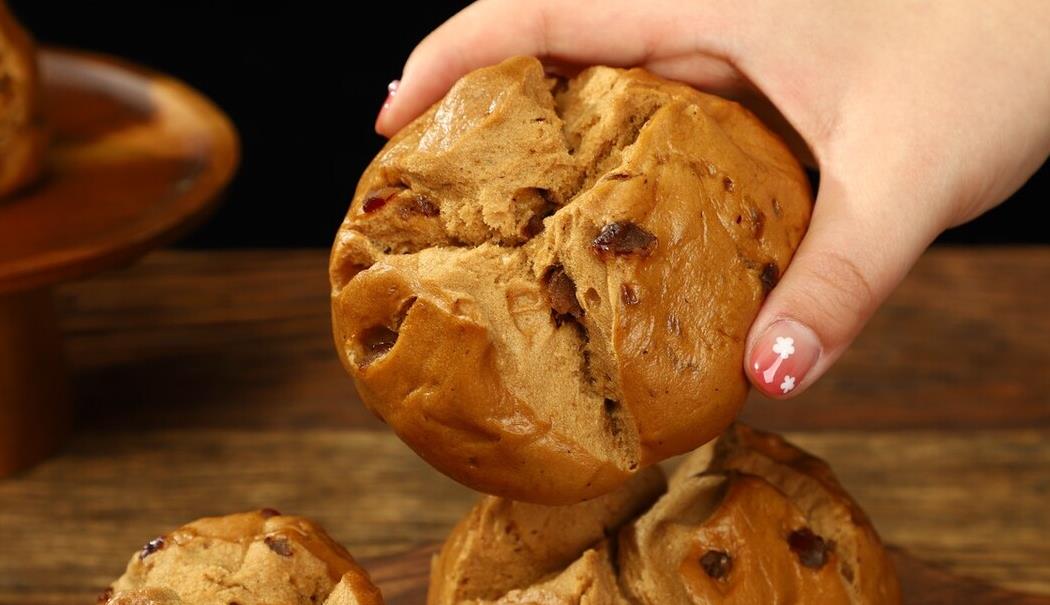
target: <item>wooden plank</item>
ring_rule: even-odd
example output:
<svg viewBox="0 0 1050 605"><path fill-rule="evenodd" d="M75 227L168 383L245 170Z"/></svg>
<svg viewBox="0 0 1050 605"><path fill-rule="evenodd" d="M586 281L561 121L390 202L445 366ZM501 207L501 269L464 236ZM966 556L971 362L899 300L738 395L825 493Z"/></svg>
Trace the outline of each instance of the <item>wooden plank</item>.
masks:
<svg viewBox="0 0 1050 605"><path fill-rule="evenodd" d="M315 517L360 557L386 556L442 539L452 523L468 509L476 496L427 467L359 404L330 344L325 251L158 253L134 268L63 288L60 301L82 410L79 435L57 459L0 484L0 603L89 603L94 590L118 575L128 555L148 538L198 516L266 506ZM1043 311L1046 285L1035 278L1050 271L1050 247L1022 249L938 249L928 254L834 371L811 392L793 403L752 400L745 415L758 426L790 431L796 442L827 458L874 519L883 536L922 559L1001 586L1050 593L1049 501L1050 435L1050 320Z"/></svg>
<svg viewBox="0 0 1050 605"><path fill-rule="evenodd" d="M758 420L777 430L850 428L875 429L974 427L1050 427L1050 315L1045 312L1050 283L1042 278L1050 274L1050 246L1003 248L936 248L926 253L900 287L875 316L855 344L826 377L794 403L787 405L753 396L744 419Z"/></svg>
<svg viewBox="0 0 1050 605"><path fill-rule="evenodd" d="M361 407L331 345L325 251L281 252L160 252L139 266L62 290L70 353L88 426L205 427L345 426L383 428ZM839 364L811 391L789 404L752 397L744 417L778 430L864 428L902 429L956 427L1005 428L1050 427L1050 315L1043 311L1050 284L1036 277L1050 274L1050 247L978 249L940 248L928 253Z"/></svg>
<svg viewBox="0 0 1050 605"><path fill-rule="evenodd" d="M82 409L83 427L159 427L260 428L299 426L382 428L382 424L360 404L349 378L340 366L331 337L326 252L319 251L205 253L162 252L150 256L142 265L62 289L59 304L64 311L69 353Z"/></svg>
<svg viewBox="0 0 1050 605"><path fill-rule="evenodd" d="M119 575L128 557L148 539L196 517L267 506L317 519L360 559L404 553L417 545L440 541L477 498L475 494L430 469L392 435L386 432L310 430L265 431L195 430L117 432L101 430L83 433L61 456L34 470L0 484L0 604L88 602L93 591ZM975 431L958 434L928 431L881 433L790 433L795 442L833 461L838 475L870 514L884 538L928 562L1005 587L1050 593L1050 516L1045 505L1050 496L1045 470L1050 464L1050 430Z"/></svg>
<svg viewBox="0 0 1050 605"><path fill-rule="evenodd" d="M953 573L976 577L997 585L1050 594L1050 494L1047 470L1050 466L1050 432L1039 430L865 432L861 431L788 434L795 443L830 462L845 486L871 516L884 541L903 547L918 559L942 565Z"/></svg>

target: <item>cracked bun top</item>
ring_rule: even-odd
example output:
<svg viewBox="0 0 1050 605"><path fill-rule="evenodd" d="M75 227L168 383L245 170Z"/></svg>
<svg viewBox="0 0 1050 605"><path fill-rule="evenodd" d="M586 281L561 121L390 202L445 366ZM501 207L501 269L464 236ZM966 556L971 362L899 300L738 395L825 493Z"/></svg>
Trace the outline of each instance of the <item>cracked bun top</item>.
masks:
<svg viewBox="0 0 1050 605"><path fill-rule="evenodd" d="M34 179L42 168L45 145L45 135L41 126L39 113L40 105L39 80L36 49L31 37L15 20L4 1L0 0L0 197L4 196Z"/></svg>
<svg viewBox="0 0 1050 605"><path fill-rule="evenodd" d="M452 532L433 563L428 605L532 605L554 603L598 605L746 605L772 603L818 603L822 605L896 605L902 601L893 565L865 514L840 486L825 463L775 436L736 424L712 444L696 452L679 466L664 494L659 467L649 469L658 479L639 483L640 474L619 489L592 502L604 502L599 508L586 503L554 507L516 504L498 497L486 496ZM565 527L589 527L603 525L605 532L566 534ZM559 546L547 553L530 545L546 540Z"/></svg>
<svg viewBox="0 0 1050 605"><path fill-rule="evenodd" d="M364 402L429 463L460 482L483 492L541 504L568 504L608 493L645 467L708 442L728 426L745 400L744 339L766 294L787 265L807 226L813 201L804 172L782 142L739 105L645 73L596 66L567 81L547 76L536 58L517 58L467 74L441 101L390 140L364 173L333 247L330 269L336 347Z"/></svg>
<svg viewBox="0 0 1050 605"><path fill-rule="evenodd" d="M99 605L265 605L277 603L292 605L382 605L383 601L379 591L345 549L333 540L318 526L305 518L280 514L270 508L258 511L201 519L148 542L131 558L124 575L98 598Z"/></svg>

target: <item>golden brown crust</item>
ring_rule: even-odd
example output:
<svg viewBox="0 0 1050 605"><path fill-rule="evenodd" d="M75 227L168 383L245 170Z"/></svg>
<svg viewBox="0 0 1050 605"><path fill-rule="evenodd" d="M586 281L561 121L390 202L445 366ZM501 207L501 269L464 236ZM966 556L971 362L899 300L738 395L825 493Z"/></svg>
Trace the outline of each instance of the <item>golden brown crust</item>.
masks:
<svg viewBox="0 0 1050 605"><path fill-rule="evenodd" d="M899 603L900 596L892 562L883 548L877 533L866 514L838 482L828 464L787 442L777 435L756 430L741 424L737 424L715 443L715 457L711 470L747 473L759 476L783 492L806 517L815 532L833 540L845 566L840 570L856 603Z"/></svg>
<svg viewBox="0 0 1050 605"><path fill-rule="evenodd" d="M35 43L30 36L16 21L3 0L0 0L0 198L28 184L38 176L43 166L46 147L46 134L41 124L39 78Z"/></svg>
<svg viewBox="0 0 1050 605"><path fill-rule="evenodd" d="M665 489L665 479L659 467L652 467L637 474L619 489L592 500L564 507L553 507L524 503L491 496L486 497L455 527L432 565L428 602L432 605L481 601L497 599L516 589L525 589L570 565L583 551L596 545L654 502Z"/></svg>
<svg viewBox="0 0 1050 605"><path fill-rule="evenodd" d="M304 518L280 514L270 509L246 513L200 519L147 543L142 550L131 557L125 574L114 583L101 603L159 605L193 604L198 605L237 603L241 605L264 605L272 603L311 605L383 605L380 593L346 550L327 535L319 526Z"/></svg>
<svg viewBox="0 0 1050 605"><path fill-rule="evenodd" d="M445 99L394 137L365 171L333 249L331 264L333 320L337 348L364 401L425 459L447 475L484 492L543 504L567 504L607 493L642 468L711 440L733 420L748 390L742 366L745 334L771 283L786 266L807 225L812 201L805 176L784 145L741 106L638 71L595 67L566 83L547 78L537 60L519 57L465 76Z"/></svg>
<svg viewBox="0 0 1050 605"><path fill-rule="evenodd" d="M145 588L137 590L124 591L104 600L100 598L99 603L103 605L184 605L182 599L173 591L166 589Z"/></svg>
<svg viewBox="0 0 1050 605"><path fill-rule="evenodd" d="M893 605L901 601L895 570L869 521L835 479L826 464L777 437L736 424L715 442L691 455L675 472L666 495L610 536L608 545L563 544L557 560L529 559L528 572L507 582L501 569L516 562L516 543L480 539L508 520L501 498L486 497L454 532L434 562L428 605L461 605L479 603L631 603L635 605L794 603ZM543 518L545 523L533 524L533 541L558 540L564 528L592 522L589 510L581 507L534 507L534 518ZM474 565L470 574L459 574L470 590L451 591L441 578L460 569L459 561L493 561L493 566ZM572 545L582 558L569 564ZM483 526L474 522L481 514L488 520Z"/></svg>
<svg viewBox="0 0 1050 605"><path fill-rule="evenodd" d="M347 571L322 605L383 605L384 601L378 587L372 583L367 573L358 567Z"/></svg>
<svg viewBox="0 0 1050 605"><path fill-rule="evenodd" d="M557 574L524 588L511 590L494 600L473 600L463 602L472 605L630 605L618 588L618 582L608 543L603 541L600 545L587 550L577 559Z"/></svg>
<svg viewBox="0 0 1050 605"><path fill-rule="evenodd" d="M851 603L838 569L838 554L818 543L804 565L789 546L789 536L808 527L806 518L785 495L761 478L745 475L704 475L691 478L662 500L621 537L623 584L636 602L648 605L675 603L730 603L737 604L787 602L832 604Z"/></svg>

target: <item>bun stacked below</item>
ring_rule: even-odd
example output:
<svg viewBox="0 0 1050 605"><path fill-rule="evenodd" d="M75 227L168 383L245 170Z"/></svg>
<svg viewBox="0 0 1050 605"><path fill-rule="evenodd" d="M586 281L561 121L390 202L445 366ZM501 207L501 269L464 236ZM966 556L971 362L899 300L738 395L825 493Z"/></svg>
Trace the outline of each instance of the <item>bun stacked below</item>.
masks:
<svg viewBox="0 0 1050 605"><path fill-rule="evenodd" d="M0 198L29 183L37 177L43 165L46 139L40 116L40 92L36 48L30 36L16 21L3 0L0 0Z"/></svg>
<svg viewBox="0 0 1050 605"><path fill-rule="evenodd" d="M778 438L737 424L713 443L692 454L673 474L666 492L648 508L639 505L656 497L652 487L661 483L657 467L597 501L562 507L516 504L497 497L485 497L454 530L433 563L428 605L542 605L546 603L676 605L795 603L890 605L900 603L900 590L892 564L865 514L840 486L825 463ZM575 533L566 533L563 528L585 528ZM558 545L553 551L546 548L548 541Z"/></svg>
<svg viewBox="0 0 1050 605"><path fill-rule="evenodd" d="M594 67L569 80L548 77L537 59L518 58L465 75L442 100L392 139L364 172L333 249L330 268L335 342L365 404L387 422L407 444L440 471L479 491L540 504L569 504L608 493L648 466L695 448L719 435L739 412L748 388L742 366L746 333L767 293L787 266L808 225L812 202L806 175L783 143L740 105L653 76L644 71Z"/></svg>
<svg viewBox="0 0 1050 605"><path fill-rule="evenodd" d="M201 519L148 542L129 562L125 573L98 598L99 605L271 605L383 605L381 594L347 551L310 520L266 510Z"/></svg>

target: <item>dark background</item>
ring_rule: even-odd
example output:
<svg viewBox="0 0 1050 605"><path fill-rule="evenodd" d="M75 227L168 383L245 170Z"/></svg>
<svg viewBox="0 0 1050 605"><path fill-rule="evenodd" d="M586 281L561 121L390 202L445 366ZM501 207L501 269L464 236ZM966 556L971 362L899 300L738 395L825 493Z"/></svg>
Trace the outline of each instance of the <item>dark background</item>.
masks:
<svg viewBox="0 0 1050 605"><path fill-rule="evenodd" d="M370 4L343 2L289 2L263 8L261 3L223 1L201 2L58 2L51 0L10 0L9 5L42 43L90 49L123 57L180 77L209 96L233 118L242 138L243 164L221 207L211 221L181 243L193 247L279 247L328 246L347 206L358 176L383 143L371 128L389 81L399 76L400 68L415 43L468 2L436 1L407 4L389 1ZM957 243L1008 243L1049 241L1041 218L1050 184L1050 170L1046 166L1009 202L968 225L949 231L939 241Z"/></svg>

